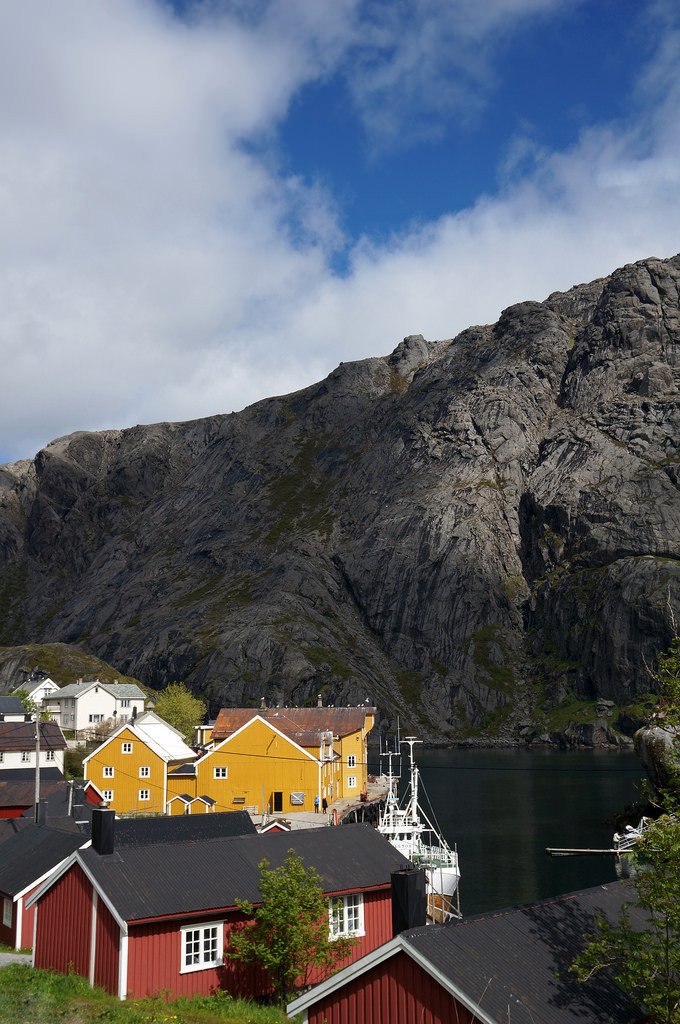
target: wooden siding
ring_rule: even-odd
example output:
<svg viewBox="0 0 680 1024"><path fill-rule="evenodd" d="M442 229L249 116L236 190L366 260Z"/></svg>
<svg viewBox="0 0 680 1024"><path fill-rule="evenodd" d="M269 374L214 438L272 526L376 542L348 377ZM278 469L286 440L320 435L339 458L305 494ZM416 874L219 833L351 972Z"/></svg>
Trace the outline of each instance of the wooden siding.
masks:
<svg viewBox="0 0 680 1024"><path fill-rule="evenodd" d="M35 966L64 973L70 972L89 977L89 968L92 886L80 867L77 863L59 879L39 902L38 908L35 956Z"/></svg>
<svg viewBox="0 0 680 1024"><path fill-rule="evenodd" d="M100 791L113 790L114 798L110 806L120 814L134 812L165 813L164 790L166 762L148 747L146 743L128 729L125 729L116 736L103 743L92 755L86 766L86 778L94 783ZM149 801L139 801L139 791L143 789L149 790L150 797ZM140 778L139 771L142 766L150 767L150 777ZM114 778L104 777L104 767L113 767ZM132 752L123 754L122 743L132 743Z"/></svg>
<svg viewBox="0 0 680 1024"><path fill-rule="evenodd" d="M392 1024L397 1021L401 1024L473 1024L475 1017L457 1001L405 953L399 952L389 959L315 1004L308 1010L308 1024Z"/></svg>
<svg viewBox="0 0 680 1024"><path fill-rule="evenodd" d="M94 983L113 995L118 995L119 955L120 927L102 900L98 898L95 939L95 960Z"/></svg>
<svg viewBox="0 0 680 1024"><path fill-rule="evenodd" d="M273 807L273 793L282 792L282 805L279 813L298 810L312 810L319 785L319 766L291 741L260 720L255 719L236 734L197 762L197 777L194 789L179 790L196 795L207 795L216 801L215 811L234 810L244 806L262 808L262 802ZM227 767L227 779L214 779L214 769L218 767ZM304 804L291 804L291 793L304 793ZM318 748L312 756L318 757Z"/></svg>
<svg viewBox="0 0 680 1024"><path fill-rule="evenodd" d="M32 888L21 898L22 908L22 917L20 934L17 934L16 939L19 948L32 948L33 944L33 934L34 926L35 906L27 908L26 903L39 886L38 884Z"/></svg>
<svg viewBox="0 0 680 1024"><path fill-rule="evenodd" d="M224 942L227 947L230 931L243 924L244 918L239 912L218 916L203 915L172 922L162 922L130 926L129 938L127 990L132 997L152 996L167 989L173 996L207 994L218 988L225 989L235 995L258 997L266 994L271 989L266 974L257 968L245 968L227 961L224 966L181 974L181 928L189 925L224 921ZM364 921L366 934L358 940L348 956L337 969L355 961L391 938L391 890L364 893ZM318 983L326 976L317 970L310 978L310 983Z"/></svg>

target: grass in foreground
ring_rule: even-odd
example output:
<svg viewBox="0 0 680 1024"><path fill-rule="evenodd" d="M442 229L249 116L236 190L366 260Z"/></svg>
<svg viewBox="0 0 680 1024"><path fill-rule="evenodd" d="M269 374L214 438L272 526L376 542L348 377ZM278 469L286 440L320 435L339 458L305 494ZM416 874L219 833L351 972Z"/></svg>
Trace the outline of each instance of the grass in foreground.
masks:
<svg viewBox="0 0 680 1024"><path fill-rule="evenodd" d="M120 1001L98 988L91 988L85 979L75 975L65 975L33 969L26 964L13 964L0 969L0 1021L15 1024L118 1024L283 1024L288 1020L282 1010L231 998L224 992L214 996L187 998L171 1001L158 997L152 999Z"/></svg>

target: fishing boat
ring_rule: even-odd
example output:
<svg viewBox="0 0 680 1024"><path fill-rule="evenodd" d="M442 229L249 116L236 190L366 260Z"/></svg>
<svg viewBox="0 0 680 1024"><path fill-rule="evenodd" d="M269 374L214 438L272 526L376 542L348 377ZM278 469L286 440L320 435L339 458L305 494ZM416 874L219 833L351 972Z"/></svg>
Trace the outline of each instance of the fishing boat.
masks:
<svg viewBox="0 0 680 1024"><path fill-rule="evenodd" d="M425 869L427 888L427 913L431 921L442 922L461 917L458 888L460 877L457 851L449 846L427 816L419 803L419 771L414 759L413 746L420 741L411 736L400 742L408 745L410 758L410 783L404 798L400 803L398 793L399 777L392 774L392 758L399 755L389 752L388 791L384 809L380 816L377 829L397 849L415 865Z"/></svg>

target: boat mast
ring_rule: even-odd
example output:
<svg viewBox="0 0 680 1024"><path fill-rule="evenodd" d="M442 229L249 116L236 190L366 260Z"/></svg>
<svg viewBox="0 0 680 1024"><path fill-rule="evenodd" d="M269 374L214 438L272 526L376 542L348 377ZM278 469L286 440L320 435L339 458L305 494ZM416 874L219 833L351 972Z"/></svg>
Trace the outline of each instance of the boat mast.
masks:
<svg viewBox="0 0 680 1024"><path fill-rule="evenodd" d="M418 818L418 770L414 760L413 747L415 743L421 743L421 741L412 736L401 740L401 744L409 744L410 766L411 807L411 816L412 820Z"/></svg>

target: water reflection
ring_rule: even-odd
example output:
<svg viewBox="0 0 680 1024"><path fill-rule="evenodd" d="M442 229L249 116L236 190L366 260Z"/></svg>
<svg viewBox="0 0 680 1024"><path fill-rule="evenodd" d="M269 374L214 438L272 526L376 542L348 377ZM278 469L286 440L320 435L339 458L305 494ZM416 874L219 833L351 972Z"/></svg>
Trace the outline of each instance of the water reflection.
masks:
<svg viewBox="0 0 680 1024"><path fill-rule="evenodd" d="M549 858L545 853L545 847L610 848L613 828L611 817L638 798L642 772L635 754L595 751L563 752L548 750L435 750L418 748L416 755L424 785L445 838L458 846L462 872L461 899L464 915L528 902L615 879L614 857Z"/></svg>

